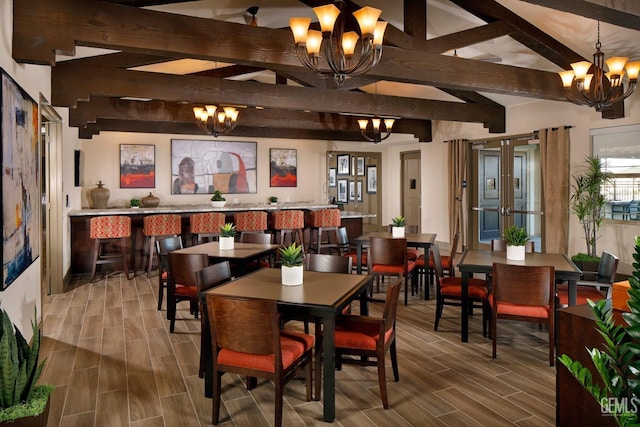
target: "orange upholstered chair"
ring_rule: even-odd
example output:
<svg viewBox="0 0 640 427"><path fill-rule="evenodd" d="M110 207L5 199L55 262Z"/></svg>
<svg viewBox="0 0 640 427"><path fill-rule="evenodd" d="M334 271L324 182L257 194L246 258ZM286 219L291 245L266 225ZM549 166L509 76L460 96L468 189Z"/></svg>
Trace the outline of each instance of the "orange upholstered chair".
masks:
<svg viewBox="0 0 640 427"><path fill-rule="evenodd" d="M414 274L415 262L407 260L406 239L402 238L394 238L372 237L369 240L369 249L367 257L368 265L368 274L376 276L376 286L379 287L380 277L385 276L395 276L403 278L405 282L405 305L408 305L408 294L409 280L412 279L412 294L416 287L416 277Z"/></svg>
<svg viewBox="0 0 640 427"><path fill-rule="evenodd" d="M268 229L267 222L267 213L263 211L247 211L245 212L238 212L234 214L234 223L236 227L237 232L241 233L245 231L250 232L260 231L264 232Z"/></svg>
<svg viewBox="0 0 640 427"><path fill-rule="evenodd" d="M355 269L357 265L357 252L356 245L351 243L349 241L346 227L339 227L337 231L337 250L340 255L351 259L353 268ZM361 259L362 266L366 269L367 263L367 252L365 248L362 248Z"/></svg>
<svg viewBox="0 0 640 427"><path fill-rule="evenodd" d="M198 318L198 306L196 272L205 268L208 266L208 256L205 254L192 254L176 253L176 251L167 253L169 272L167 286L167 317L170 321L170 333L174 332L176 316L176 306L179 301L188 300L190 303L190 311Z"/></svg>
<svg viewBox="0 0 640 427"><path fill-rule="evenodd" d="M171 236L157 240L156 241L156 251L158 258L159 273L158 277L159 281L158 298L158 310L161 310L163 300L164 290L167 286L169 266L168 265L168 260L166 254L169 252L183 248L182 240L180 236Z"/></svg>
<svg viewBox="0 0 640 427"><path fill-rule="evenodd" d="M92 271L90 282L94 281L97 265L116 263L121 263L127 279L129 279L129 272L126 254L126 243L125 239L130 237L131 233L131 219L127 216L98 216L90 219L90 238L94 240L94 253ZM103 244L113 240L118 240L120 247L120 252L112 254L103 253Z"/></svg>
<svg viewBox="0 0 640 427"><path fill-rule="evenodd" d="M452 241L449 255L443 255L441 258L443 272L446 272L449 277L455 277L455 266L454 261L459 241L460 233L456 232ZM422 273L421 277L426 277L427 269L428 269L430 279L428 283L433 283L433 277L435 270L435 266L432 254L430 252L428 263L424 255L420 255L416 261L416 268ZM429 288L427 283L425 283L425 299L428 299L428 290Z"/></svg>
<svg viewBox="0 0 640 427"><path fill-rule="evenodd" d="M339 209L322 209L318 210L310 211L308 227L310 231L310 237L309 250L317 253L321 253L323 248L329 248L329 250L336 247L336 243L332 243L329 234L327 234L326 240L323 240L323 233L336 233L341 224L341 214ZM316 237L314 238L314 233Z"/></svg>
<svg viewBox="0 0 640 427"><path fill-rule="evenodd" d="M409 247L407 249L408 259L412 261L416 261L421 254L419 248ZM404 225L405 233L412 234L417 234L419 230L418 225ZM392 233L393 224L388 224L388 232Z"/></svg>
<svg viewBox="0 0 640 427"><path fill-rule="evenodd" d="M177 236L181 235L181 219L180 215L174 214L162 214L158 215L150 215L143 218L143 235L147 238L149 243L146 245L148 249L148 259L146 269L148 276L153 268L153 260L155 252L155 241L158 237L165 236Z"/></svg>
<svg viewBox="0 0 640 427"><path fill-rule="evenodd" d="M281 245L285 244L286 235L290 236L291 243L295 242L304 247L304 239L303 235L304 223L304 212L300 210L281 210L272 213L272 230L274 230L276 238L276 242Z"/></svg>
<svg viewBox="0 0 640 427"><path fill-rule="evenodd" d="M218 425L220 413L221 378L224 373L234 373L244 376L270 379L275 385L275 426L280 427L282 423L283 409L283 389L285 384L295 377L296 368L305 367L307 401L311 400L312 381L311 364L314 339L311 335L280 330L280 319L275 301L270 300L231 298L209 294L206 298L210 326L213 355L213 400L212 421L213 425Z"/></svg>
<svg viewBox="0 0 640 427"><path fill-rule="evenodd" d="M207 212L203 213L195 213L190 216L190 232L192 235L192 244L197 244L201 243L207 239L217 239L220 228L225 222L225 214L218 212Z"/></svg>
<svg viewBox="0 0 640 427"><path fill-rule="evenodd" d="M524 321L547 325L549 336L549 366L554 366L554 352L555 282L555 272L553 266L528 266L494 263L492 275L493 279L493 291L489 298L492 310L492 320L493 358L496 358L497 336L497 319L504 319Z"/></svg>

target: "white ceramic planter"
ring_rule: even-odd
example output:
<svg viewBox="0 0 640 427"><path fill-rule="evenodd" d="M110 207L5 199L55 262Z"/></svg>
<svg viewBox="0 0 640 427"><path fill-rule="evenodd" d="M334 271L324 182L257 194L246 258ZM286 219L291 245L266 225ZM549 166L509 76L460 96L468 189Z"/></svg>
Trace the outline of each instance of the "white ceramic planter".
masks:
<svg viewBox="0 0 640 427"><path fill-rule="evenodd" d="M509 260L513 260L520 261L525 260L525 246L513 246L507 245L506 252L506 258Z"/></svg>
<svg viewBox="0 0 640 427"><path fill-rule="evenodd" d="M221 250L233 250L234 248L234 237L220 237L219 240L219 246Z"/></svg>
<svg viewBox="0 0 640 427"><path fill-rule="evenodd" d="M281 266L282 285L289 286L295 286L303 284L303 266L293 266L295 267Z"/></svg>
<svg viewBox="0 0 640 427"><path fill-rule="evenodd" d="M392 229L392 237L397 238L401 238L405 236L405 228L403 227L397 227L393 226Z"/></svg>
<svg viewBox="0 0 640 427"><path fill-rule="evenodd" d="M227 201L211 201L211 203L212 207L217 208L225 207L224 206L226 202Z"/></svg>

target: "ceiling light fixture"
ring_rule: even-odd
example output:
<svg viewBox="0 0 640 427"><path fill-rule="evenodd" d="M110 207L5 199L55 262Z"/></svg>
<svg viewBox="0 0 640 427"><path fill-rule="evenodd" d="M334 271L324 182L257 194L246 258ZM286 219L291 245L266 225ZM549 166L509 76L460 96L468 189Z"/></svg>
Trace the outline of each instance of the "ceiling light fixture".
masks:
<svg viewBox="0 0 640 427"><path fill-rule="evenodd" d="M359 119L358 123L362 134L367 140L372 141L375 145L386 139L390 136L395 119L387 118L382 119L378 117L376 117L369 119Z"/></svg>
<svg viewBox="0 0 640 427"><path fill-rule="evenodd" d="M290 25L294 38L297 56L302 63L323 77L332 75L338 85L342 84L348 76L360 75L367 72L379 62L382 52L383 37L387 22L382 21L378 22L381 10L367 6L352 13L360 28L360 36L354 31L345 32L345 14L341 13L345 8L345 1L336 1L335 3L312 8L319 20L321 31L309 29L311 18L290 18ZM328 69L320 66L320 53L321 47L324 61ZM359 45L359 51L355 53Z"/></svg>
<svg viewBox="0 0 640 427"><path fill-rule="evenodd" d="M572 70L559 72L567 99L577 104L593 107L599 112L617 102L625 99L635 90L640 69L640 61L628 62L628 57L613 57L605 61L604 54L601 50L600 35L600 24L598 20L596 51L593 55L593 63L586 61L571 63ZM626 91L624 90L623 79L626 69L628 84ZM605 74L604 67L605 62L608 68L609 72ZM589 70L593 72L588 74Z"/></svg>
<svg viewBox="0 0 640 427"><path fill-rule="evenodd" d="M207 105L204 107L193 107L194 115L199 128L216 137L223 133L229 132L235 128L237 124L237 119L239 114L238 110L232 107L221 107L219 108L215 105Z"/></svg>

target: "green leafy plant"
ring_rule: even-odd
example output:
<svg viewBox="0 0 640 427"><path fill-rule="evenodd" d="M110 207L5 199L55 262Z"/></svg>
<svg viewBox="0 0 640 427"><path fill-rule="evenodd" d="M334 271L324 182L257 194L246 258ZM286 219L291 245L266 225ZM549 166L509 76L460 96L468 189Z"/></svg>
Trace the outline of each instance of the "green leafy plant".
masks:
<svg viewBox="0 0 640 427"><path fill-rule="evenodd" d="M140 207L142 203L140 199L132 198L134 199L130 199L129 203L130 207Z"/></svg>
<svg viewBox="0 0 640 427"><path fill-rule="evenodd" d="M38 363L40 347L40 331L35 320L31 321L33 336L31 347L26 341L22 334L13 324L4 310L0 309L1 324L0 331L0 421L11 420L28 416L38 415L43 412L53 387L48 385L35 385L44 367L44 362Z"/></svg>
<svg viewBox="0 0 640 427"><path fill-rule="evenodd" d="M598 256L596 245L598 237L598 231L603 223L605 216L604 207L606 203L606 199L602 192L602 187L611 181L612 175L605 171L605 167L604 163L599 157L585 157L585 164L581 171L573 176L573 183L571 187L570 206L571 210L578 218L583 227L584 236L587 249L588 256Z"/></svg>
<svg viewBox="0 0 640 427"><path fill-rule="evenodd" d="M234 237L236 234L236 226L231 223L226 223L221 226L220 227L219 233L220 237Z"/></svg>
<svg viewBox="0 0 640 427"><path fill-rule="evenodd" d="M604 386L594 384L592 373L579 362L573 360L565 354L561 355L558 359L593 397L604 407L610 410L620 426L637 426L639 422L638 413L634 409L638 405L640 396L640 380L638 376L640 369L640 237L635 238L634 271L629 280L630 285L628 305L631 312L621 314L628 326L625 328L615 323L612 308L606 308L606 300L595 302L587 300L596 317L596 323L598 331L604 340L604 351L597 348L587 349ZM608 404L613 397L615 404Z"/></svg>
<svg viewBox="0 0 640 427"><path fill-rule="evenodd" d="M393 218L392 219L392 225L395 227L404 227L405 225L405 218L402 216L397 216Z"/></svg>
<svg viewBox="0 0 640 427"><path fill-rule="evenodd" d="M283 266L291 267L298 266L302 266L304 261L304 257L303 250L302 246L298 245L295 242L288 246L284 246L279 249L280 255L280 261Z"/></svg>
<svg viewBox="0 0 640 427"><path fill-rule="evenodd" d="M222 194L219 190L215 190L211 198L211 201L223 201L227 200L222 196Z"/></svg>
<svg viewBox="0 0 640 427"><path fill-rule="evenodd" d="M528 233L525 228L516 225L512 225L505 229L504 232L503 237L507 245L512 246L524 246L529 239Z"/></svg>
<svg viewBox="0 0 640 427"><path fill-rule="evenodd" d="M269 201L272 203L277 203L278 201L278 197L274 196L270 196L272 197L269 197Z"/></svg>

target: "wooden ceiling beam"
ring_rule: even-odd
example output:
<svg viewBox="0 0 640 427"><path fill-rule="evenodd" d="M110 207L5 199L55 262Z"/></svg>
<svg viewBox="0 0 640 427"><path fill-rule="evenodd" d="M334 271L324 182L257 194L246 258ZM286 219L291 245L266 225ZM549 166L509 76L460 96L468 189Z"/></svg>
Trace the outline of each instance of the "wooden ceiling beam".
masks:
<svg viewBox="0 0 640 427"><path fill-rule="evenodd" d="M470 29L427 40L424 46L424 50L435 53L443 53L451 50L458 49L478 43L495 39L496 38L510 34L517 31L511 24L503 21L496 21L491 23Z"/></svg>
<svg viewBox="0 0 640 427"><path fill-rule="evenodd" d="M587 0L565 0L561 1L553 0L524 0L526 2L545 7L605 22L618 26L640 31L640 2L636 1Z"/></svg>

